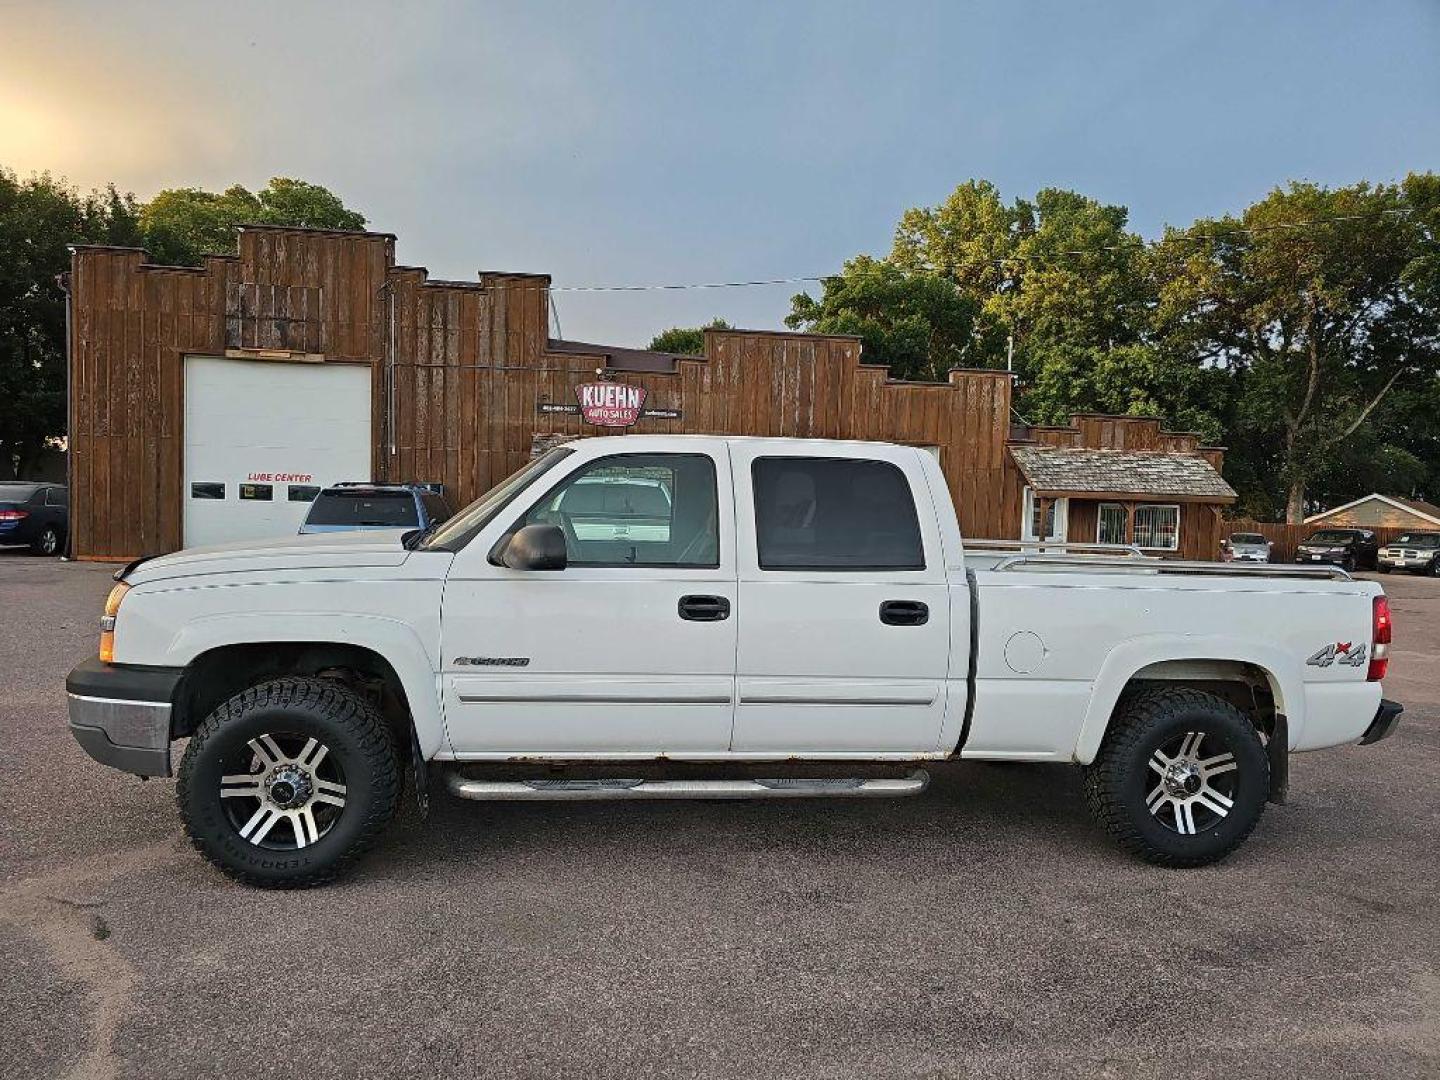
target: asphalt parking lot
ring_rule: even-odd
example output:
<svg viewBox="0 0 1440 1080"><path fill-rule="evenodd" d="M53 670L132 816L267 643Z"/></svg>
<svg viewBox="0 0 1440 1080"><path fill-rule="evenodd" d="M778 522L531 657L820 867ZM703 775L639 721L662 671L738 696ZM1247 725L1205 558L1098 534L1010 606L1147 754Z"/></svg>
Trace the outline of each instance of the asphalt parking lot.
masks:
<svg viewBox="0 0 1440 1080"><path fill-rule="evenodd" d="M91 651L111 568L0 553L0 1051L7 1077L697 1076L708 1077L1189 1076L1221 1077L1414 1076L1440 1075L1440 598L1440 580L1387 576L1398 629L1388 694L1408 707L1396 736L1378 745L1294 757L1290 804L1271 808L1248 845L1224 865L1186 873L1153 869L1125 858L1085 815L1076 770L1060 767L939 766L925 795L895 802L716 803L539 805L462 803L438 794L428 824L408 811L354 875L321 891L270 894L234 885L209 868L182 838L170 780L143 782L92 764L65 730L63 674Z"/></svg>

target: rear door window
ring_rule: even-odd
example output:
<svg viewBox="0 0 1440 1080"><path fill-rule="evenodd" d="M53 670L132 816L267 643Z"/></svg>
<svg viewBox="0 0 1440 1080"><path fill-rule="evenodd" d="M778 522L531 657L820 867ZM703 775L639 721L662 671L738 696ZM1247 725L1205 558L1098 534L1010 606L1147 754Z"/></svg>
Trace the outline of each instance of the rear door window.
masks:
<svg viewBox="0 0 1440 1080"><path fill-rule="evenodd" d="M832 458L771 457L755 459L752 466L759 564L763 570L819 570L840 571L925 570L923 547L914 499L904 473L892 462Z"/></svg>
<svg viewBox="0 0 1440 1080"><path fill-rule="evenodd" d="M414 497L409 491L363 491L325 490L316 498L307 518L306 524L360 527L416 527L418 519Z"/></svg>

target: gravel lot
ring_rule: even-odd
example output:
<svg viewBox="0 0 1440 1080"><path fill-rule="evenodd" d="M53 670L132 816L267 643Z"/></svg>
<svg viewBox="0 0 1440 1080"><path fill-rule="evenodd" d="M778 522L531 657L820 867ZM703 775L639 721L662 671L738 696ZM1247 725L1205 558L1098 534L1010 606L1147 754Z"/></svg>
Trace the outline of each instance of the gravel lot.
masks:
<svg viewBox="0 0 1440 1080"><path fill-rule="evenodd" d="M408 812L352 877L319 892L265 893L230 884L189 849L180 832L171 781L142 782L91 763L65 730L63 674L92 650L110 568L2 554L0 558L0 1050L7 1077L695 1076L716 1077L1122 1076L1219 1077L1416 1076L1440 1075L1440 679L1440 580L1388 576L1398 636L1387 693L1408 706L1397 735L1380 745L1295 757L1290 805L1271 808L1248 846L1223 866L1177 873L1135 864L1112 847L1084 813L1077 770L1059 767L938 766L927 794L907 801L570 805L467 804L438 794L428 825Z"/></svg>

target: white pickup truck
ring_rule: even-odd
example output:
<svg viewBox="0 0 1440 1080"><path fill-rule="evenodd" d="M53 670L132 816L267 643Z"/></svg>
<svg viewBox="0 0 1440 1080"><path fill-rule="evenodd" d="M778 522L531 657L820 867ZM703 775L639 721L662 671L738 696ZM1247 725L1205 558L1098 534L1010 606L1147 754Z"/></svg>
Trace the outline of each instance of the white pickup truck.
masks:
<svg viewBox="0 0 1440 1080"><path fill-rule="evenodd" d="M125 567L105 606L99 659L80 664L67 679L71 730L96 760L139 775L170 776L170 742L189 738L177 785L181 814L198 850L228 874L257 885L296 886L326 881L355 858L392 817L408 773L424 806L429 772L443 765L449 791L466 798L544 800L908 795L925 789L924 762L956 759L1078 763L1098 819L1133 854L1171 867L1207 864L1239 846L1286 785L1288 753L1383 739L1402 710L1380 696L1392 626L1382 589L1336 569L1157 561L1132 550L1044 551L984 542L966 547L937 461L922 449L876 443L688 436L589 437L546 452L433 532L325 535L178 552Z"/></svg>

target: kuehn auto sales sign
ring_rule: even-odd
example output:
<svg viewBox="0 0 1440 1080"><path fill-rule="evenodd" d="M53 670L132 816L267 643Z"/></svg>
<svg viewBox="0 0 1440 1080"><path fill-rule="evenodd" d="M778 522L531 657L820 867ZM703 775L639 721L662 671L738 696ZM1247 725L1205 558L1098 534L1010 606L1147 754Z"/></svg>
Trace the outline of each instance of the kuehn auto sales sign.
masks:
<svg viewBox="0 0 1440 1080"><path fill-rule="evenodd" d="M640 386L609 382L582 383L576 387L576 395L582 417L585 422L598 426L615 427L627 427L635 424L642 412L647 394L646 388Z"/></svg>

